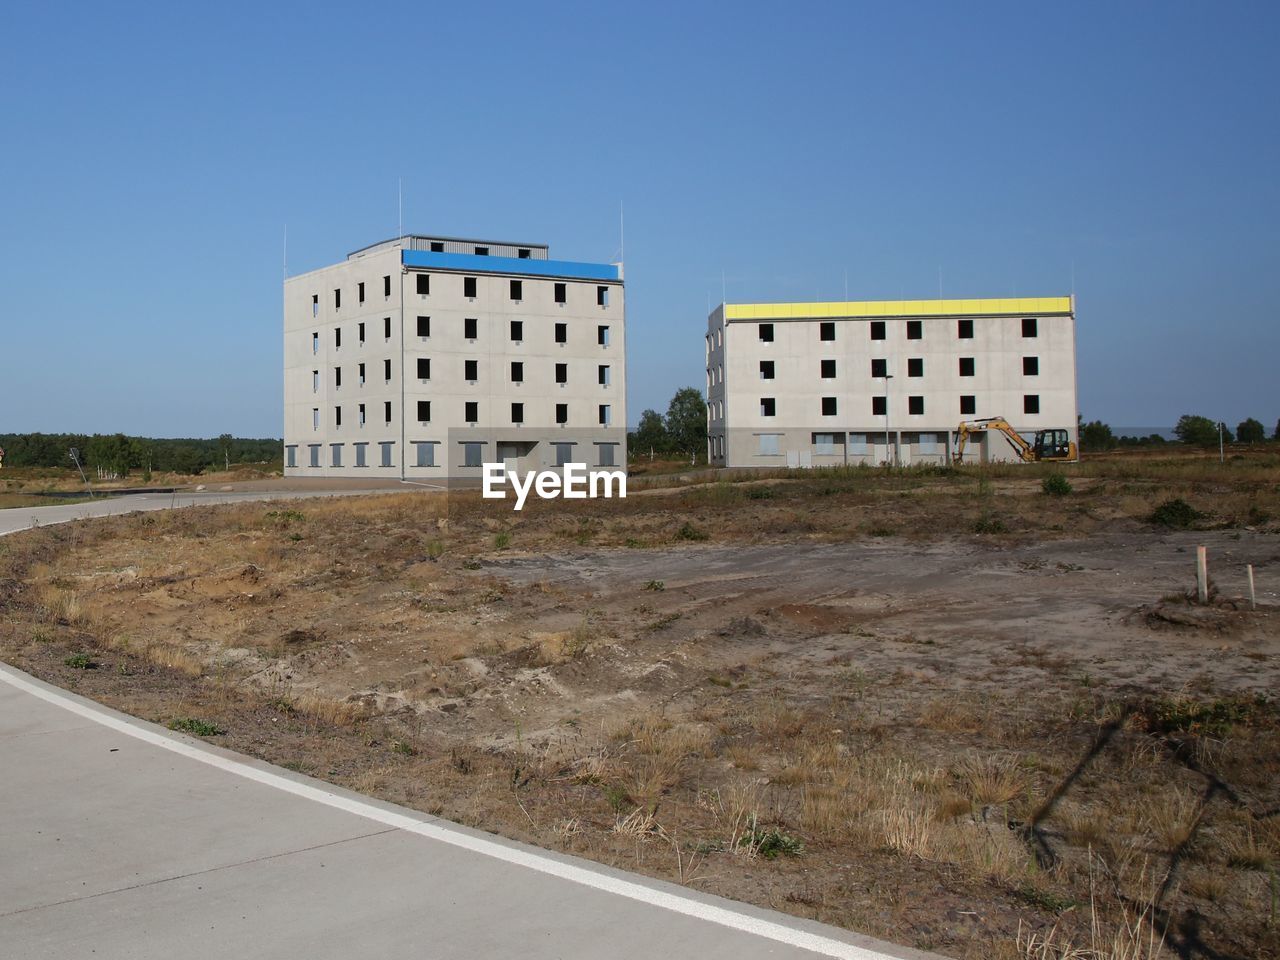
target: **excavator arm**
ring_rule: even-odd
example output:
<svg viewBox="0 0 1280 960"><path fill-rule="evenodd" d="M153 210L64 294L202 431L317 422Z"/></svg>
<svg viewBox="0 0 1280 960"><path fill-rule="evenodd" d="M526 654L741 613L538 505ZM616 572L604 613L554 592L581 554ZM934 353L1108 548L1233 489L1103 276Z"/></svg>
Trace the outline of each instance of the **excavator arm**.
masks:
<svg viewBox="0 0 1280 960"><path fill-rule="evenodd" d="M964 451L971 433L986 430L994 430L1001 433L1023 462L1032 462L1036 459L1034 449L1004 418L989 418L987 419L961 422L957 430L957 442L953 460L957 463L962 463Z"/></svg>

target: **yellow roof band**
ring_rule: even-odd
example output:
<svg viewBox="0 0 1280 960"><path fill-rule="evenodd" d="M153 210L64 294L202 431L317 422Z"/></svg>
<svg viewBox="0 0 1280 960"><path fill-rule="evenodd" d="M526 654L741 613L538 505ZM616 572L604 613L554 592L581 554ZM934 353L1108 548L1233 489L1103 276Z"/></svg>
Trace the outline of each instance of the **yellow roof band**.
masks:
<svg viewBox="0 0 1280 960"><path fill-rule="evenodd" d="M880 317L945 317L962 316L1072 314L1073 310L1072 297L953 299L877 301L725 304L725 315L728 320L793 319Z"/></svg>

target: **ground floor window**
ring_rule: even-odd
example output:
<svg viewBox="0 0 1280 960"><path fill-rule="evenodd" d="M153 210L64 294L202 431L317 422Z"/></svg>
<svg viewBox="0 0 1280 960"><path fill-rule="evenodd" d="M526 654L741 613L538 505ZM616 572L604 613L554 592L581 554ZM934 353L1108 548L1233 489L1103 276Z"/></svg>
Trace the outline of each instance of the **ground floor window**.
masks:
<svg viewBox="0 0 1280 960"><path fill-rule="evenodd" d="M354 444L355 450L355 467L367 467L367 452L368 442L359 442Z"/></svg>
<svg viewBox="0 0 1280 960"><path fill-rule="evenodd" d="M463 466L468 467L481 467L483 463L483 442L477 442L474 441L462 443L464 456Z"/></svg>
<svg viewBox="0 0 1280 960"><path fill-rule="evenodd" d="M842 453L842 447L840 435L833 433L814 433L813 438L814 452L819 455L833 456Z"/></svg>
<svg viewBox="0 0 1280 960"><path fill-rule="evenodd" d="M320 458L321 444L308 444L309 454L309 465L312 467L320 467Z"/></svg>
<svg viewBox="0 0 1280 960"><path fill-rule="evenodd" d="M868 434L863 433L849 433L849 451L850 455L859 456L866 456L869 452Z"/></svg>
<svg viewBox="0 0 1280 960"><path fill-rule="evenodd" d="M342 452L343 444L339 443L334 443L330 445L331 447L331 467L342 467Z"/></svg>
<svg viewBox="0 0 1280 960"><path fill-rule="evenodd" d="M597 462L599 466L614 466L616 462L616 451L617 443L607 442L596 444L598 452Z"/></svg>
<svg viewBox="0 0 1280 960"><path fill-rule="evenodd" d="M436 450L437 442L433 441L415 441L416 455L415 465L419 467L432 467L436 466Z"/></svg>
<svg viewBox="0 0 1280 960"><path fill-rule="evenodd" d="M781 435L777 434L760 434L758 437L758 454L764 456L774 456L779 455L780 445L779 443Z"/></svg>
<svg viewBox="0 0 1280 960"><path fill-rule="evenodd" d="M572 461L574 444L570 442L557 442L553 444L554 448L555 459L554 466L561 467Z"/></svg>
<svg viewBox="0 0 1280 960"><path fill-rule="evenodd" d="M383 467L393 467L393 453L394 441L385 441L379 443L381 451L381 458L380 465Z"/></svg>
<svg viewBox="0 0 1280 960"><path fill-rule="evenodd" d="M286 466L292 468L297 466L297 445L289 445L285 447Z"/></svg>
<svg viewBox="0 0 1280 960"><path fill-rule="evenodd" d="M933 433L920 433L918 443L918 450L921 455L939 455L942 451L942 444L944 441L939 434Z"/></svg>

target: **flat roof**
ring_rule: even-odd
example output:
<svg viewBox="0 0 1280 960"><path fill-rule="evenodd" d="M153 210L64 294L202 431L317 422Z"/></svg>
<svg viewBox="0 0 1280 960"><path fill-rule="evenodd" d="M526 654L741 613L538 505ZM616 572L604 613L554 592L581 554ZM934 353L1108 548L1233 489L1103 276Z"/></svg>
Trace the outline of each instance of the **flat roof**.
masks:
<svg viewBox="0 0 1280 960"><path fill-rule="evenodd" d="M1074 312L1073 297L1060 297L953 299L756 303L728 303L724 305L726 320L911 317L948 317L1058 314L1071 316Z"/></svg>
<svg viewBox="0 0 1280 960"><path fill-rule="evenodd" d="M374 243L358 249L348 254L348 259L382 246L397 244L403 241L421 240L483 246L507 246L511 247L549 250L549 246L544 243L530 243L501 240L456 237L433 234L408 233L403 235Z"/></svg>

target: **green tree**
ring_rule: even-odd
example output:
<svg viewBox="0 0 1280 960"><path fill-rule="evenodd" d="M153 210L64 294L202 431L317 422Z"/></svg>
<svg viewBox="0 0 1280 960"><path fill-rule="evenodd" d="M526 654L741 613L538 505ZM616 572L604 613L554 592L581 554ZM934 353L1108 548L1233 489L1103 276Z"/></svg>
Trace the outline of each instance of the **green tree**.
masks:
<svg viewBox="0 0 1280 960"><path fill-rule="evenodd" d="M1247 418L1238 425L1236 433L1239 442L1251 444L1263 442L1266 438L1264 426L1257 420L1253 418Z"/></svg>
<svg viewBox="0 0 1280 960"><path fill-rule="evenodd" d="M1092 452L1104 451L1114 449L1118 443L1117 439L1108 425L1098 420L1081 425L1080 430L1081 445L1084 450Z"/></svg>
<svg viewBox="0 0 1280 960"><path fill-rule="evenodd" d="M1233 432L1227 426L1224 422L1219 422L1216 426L1220 431L1221 440L1226 443L1232 443L1235 439Z"/></svg>
<svg viewBox="0 0 1280 960"><path fill-rule="evenodd" d="M635 455L647 455L651 453L664 453L669 445L669 440L663 419L655 410L647 409L640 415L638 427L629 439L630 448Z"/></svg>
<svg viewBox="0 0 1280 960"><path fill-rule="evenodd" d="M1181 442L1191 445L1206 447L1212 447L1217 445L1219 441L1218 425L1206 417L1193 415L1182 415L1174 428L1175 435Z"/></svg>
<svg viewBox="0 0 1280 960"><path fill-rule="evenodd" d="M665 426L671 450L695 459L700 455L705 457L707 437L707 407L701 391L692 387L678 389L671 401L665 419Z"/></svg>
<svg viewBox="0 0 1280 960"><path fill-rule="evenodd" d="M1280 420L1278 420L1272 439L1275 440L1280 441Z"/></svg>

